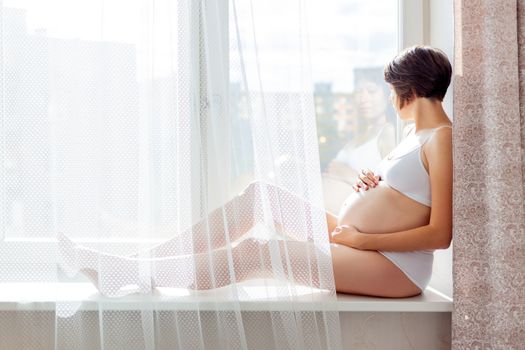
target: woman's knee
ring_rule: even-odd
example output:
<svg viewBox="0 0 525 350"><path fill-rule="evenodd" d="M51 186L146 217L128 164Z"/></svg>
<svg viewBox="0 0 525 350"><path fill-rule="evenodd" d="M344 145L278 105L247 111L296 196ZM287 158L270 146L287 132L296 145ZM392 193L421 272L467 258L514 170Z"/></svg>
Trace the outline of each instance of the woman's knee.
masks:
<svg viewBox="0 0 525 350"><path fill-rule="evenodd" d="M260 187L261 187L259 180L254 180L245 186L243 190L236 195L236 199L239 200L244 200L244 201L248 200L253 201L256 195L256 193L260 191Z"/></svg>
<svg viewBox="0 0 525 350"><path fill-rule="evenodd" d="M242 192L238 194L238 198L242 203L244 205L254 205L255 202L259 202L261 197L266 193L272 193L280 189L276 185L268 183L262 180L254 180L247 185Z"/></svg>

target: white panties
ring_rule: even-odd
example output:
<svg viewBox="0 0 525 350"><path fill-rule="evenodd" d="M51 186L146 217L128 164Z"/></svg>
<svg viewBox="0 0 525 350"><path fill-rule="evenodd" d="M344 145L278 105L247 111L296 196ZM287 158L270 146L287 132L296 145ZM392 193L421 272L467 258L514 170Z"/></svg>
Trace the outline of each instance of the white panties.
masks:
<svg viewBox="0 0 525 350"><path fill-rule="evenodd" d="M389 251L377 251L386 257L405 273L406 276L423 291L425 290L431 280L434 256L433 251L423 250L416 251L407 251L403 252Z"/></svg>

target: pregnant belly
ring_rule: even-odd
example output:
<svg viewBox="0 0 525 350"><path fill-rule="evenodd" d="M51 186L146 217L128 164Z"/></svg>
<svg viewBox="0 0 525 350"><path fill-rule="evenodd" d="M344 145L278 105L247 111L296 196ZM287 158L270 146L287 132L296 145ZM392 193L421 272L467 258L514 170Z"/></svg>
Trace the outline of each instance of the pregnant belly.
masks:
<svg viewBox="0 0 525 350"><path fill-rule="evenodd" d="M374 188L370 188L366 191L354 192L348 196L340 209L338 217L338 225L346 224L354 226L361 232L372 233L386 233L410 229L428 224L430 216L430 208L418 202L413 200L387 185L385 181L379 181L379 184Z"/></svg>

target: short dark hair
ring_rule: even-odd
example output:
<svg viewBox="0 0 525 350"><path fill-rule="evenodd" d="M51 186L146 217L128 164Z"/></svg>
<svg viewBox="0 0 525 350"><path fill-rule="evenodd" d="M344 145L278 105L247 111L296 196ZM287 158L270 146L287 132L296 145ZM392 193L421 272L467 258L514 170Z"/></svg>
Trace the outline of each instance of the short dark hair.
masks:
<svg viewBox="0 0 525 350"><path fill-rule="evenodd" d="M452 67L446 54L440 49L424 45L415 45L402 51L391 61L384 67L384 80L392 85L396 94L400 99L400 109L410 100L415 92L416 97L423 97L435 99L442 101L450 84L452 72Z"/></svg>

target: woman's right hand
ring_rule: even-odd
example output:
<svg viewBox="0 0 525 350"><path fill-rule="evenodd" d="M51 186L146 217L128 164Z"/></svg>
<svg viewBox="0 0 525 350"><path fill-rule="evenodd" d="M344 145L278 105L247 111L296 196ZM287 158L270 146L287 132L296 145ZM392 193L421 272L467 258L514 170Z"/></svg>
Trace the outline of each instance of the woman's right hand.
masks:
<svg viewBox="0 0 525 350"><path fill-rule="evenodd" d="M375 187L378 183L380 179L380 175L374 175L374 173L368 169L362 169L358 176L357 182L353 185L353 189L357 192L361 189L368 190L369 187Z"/></svg>

